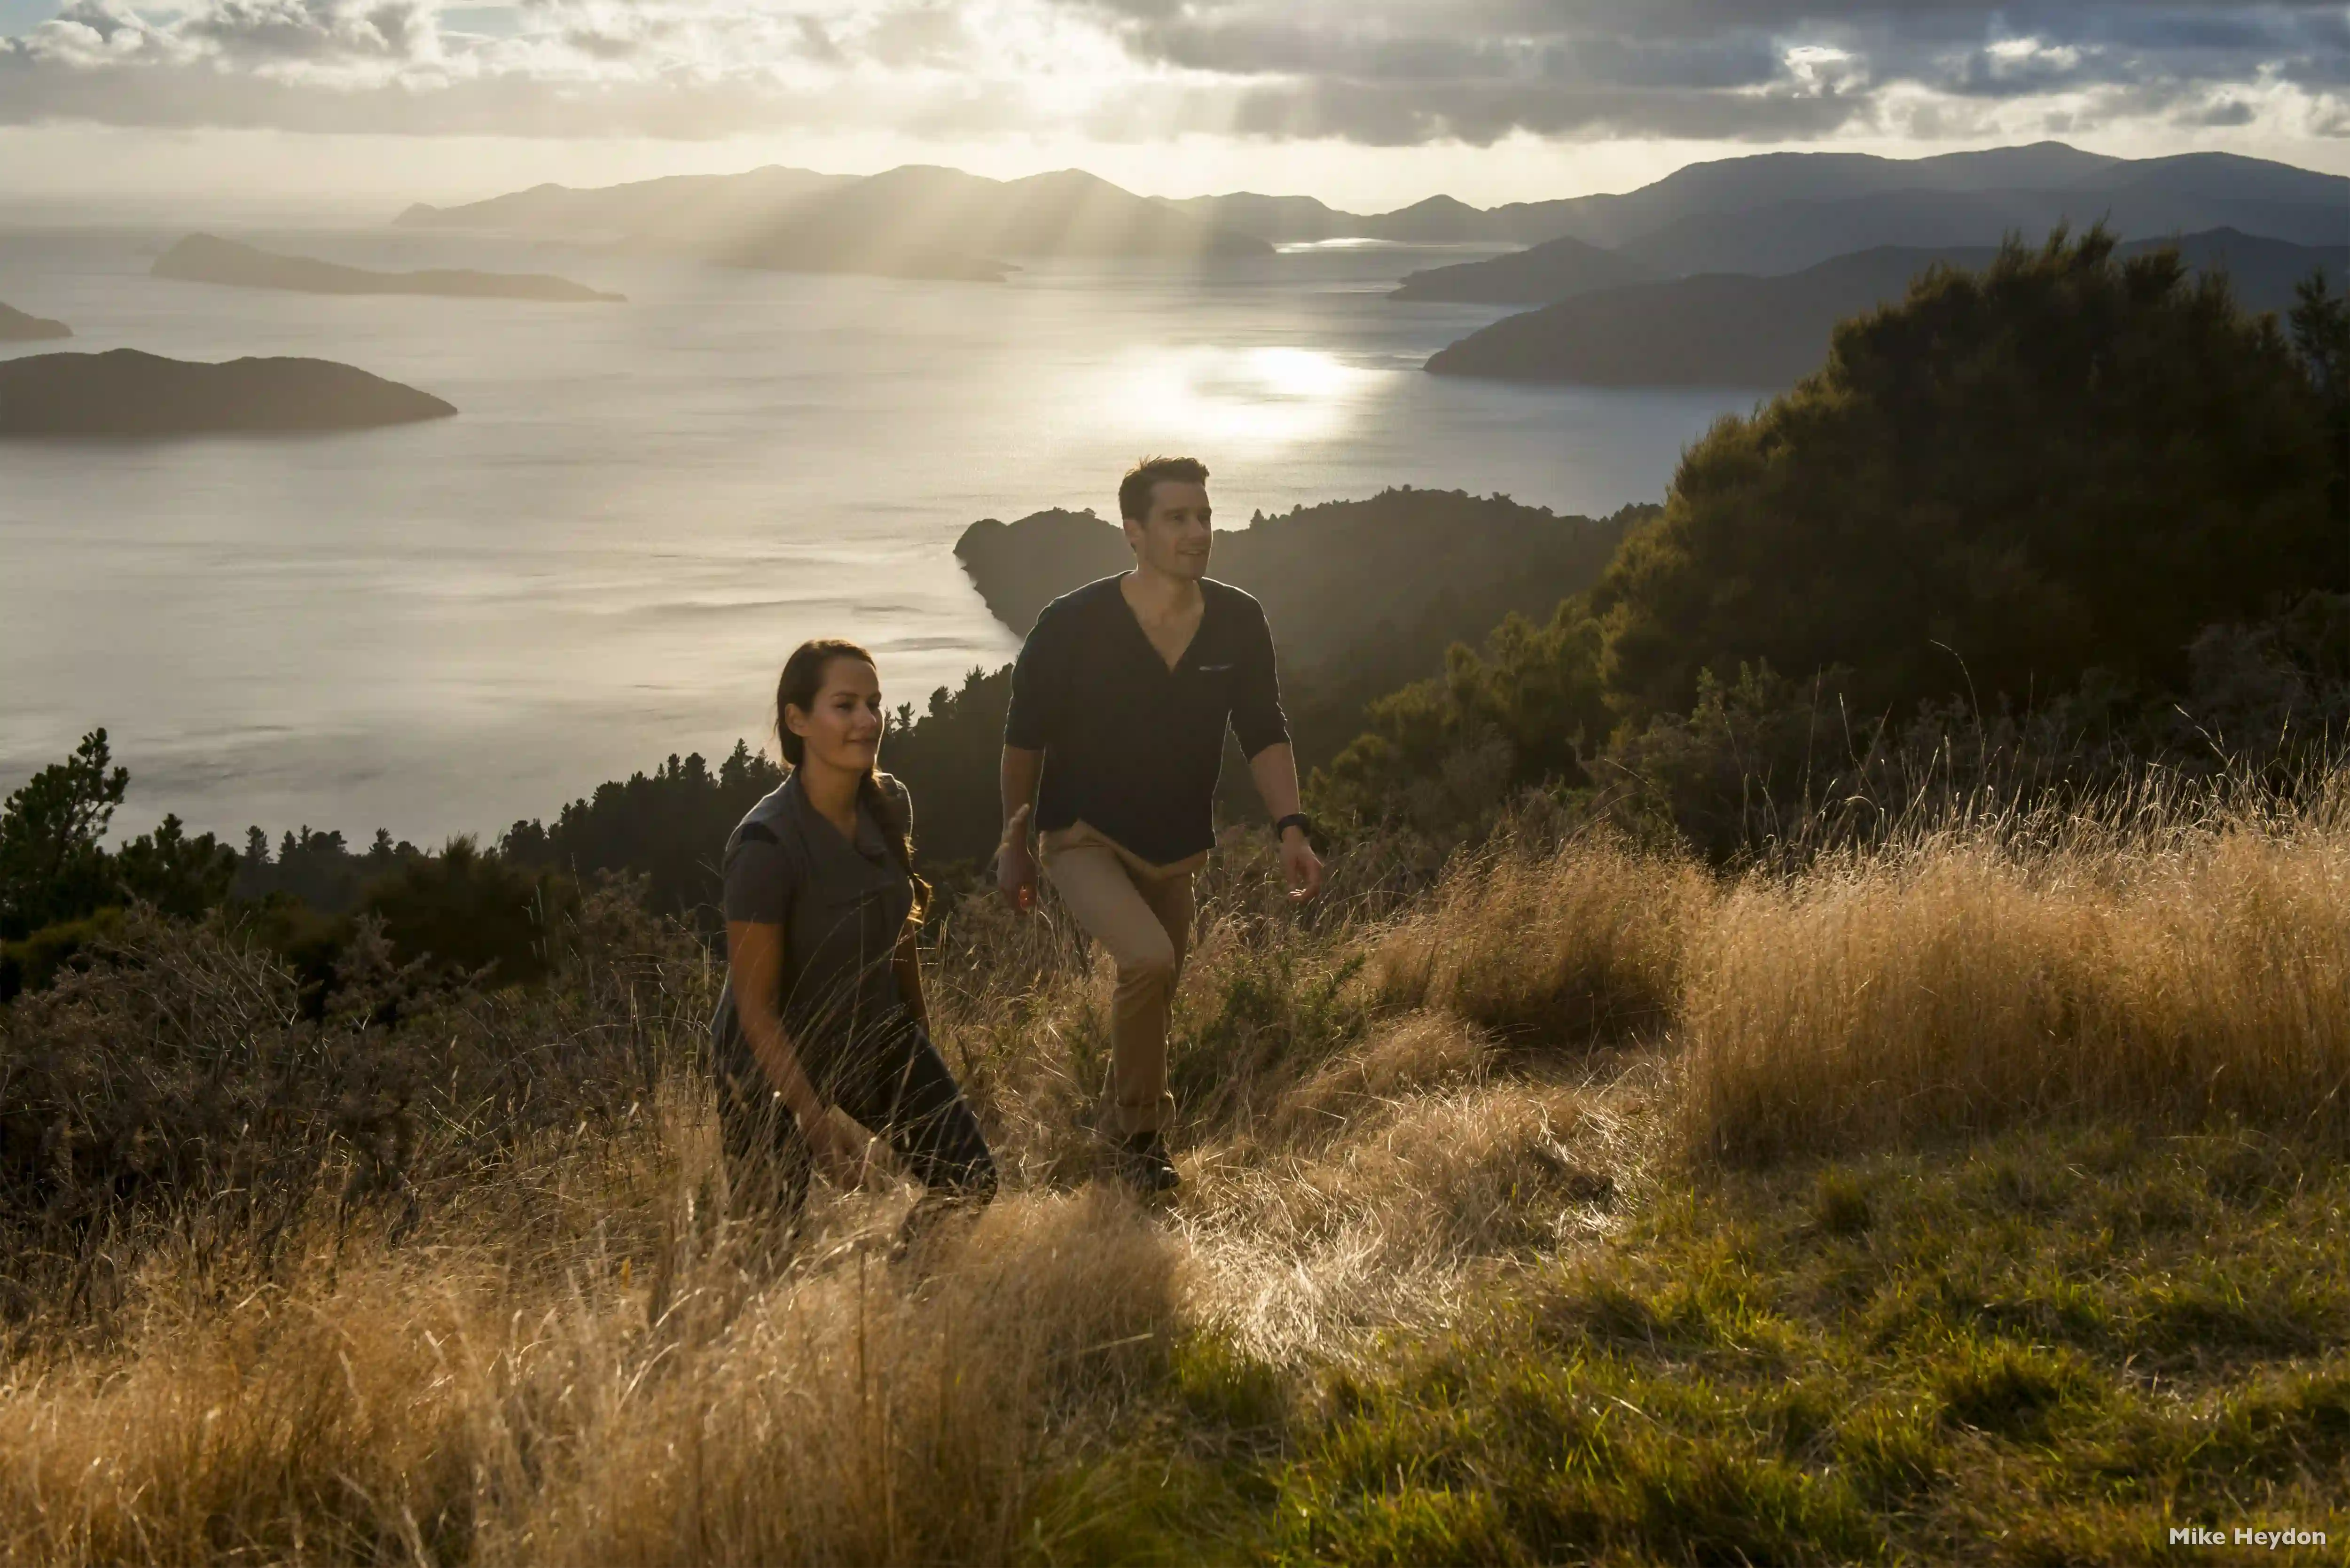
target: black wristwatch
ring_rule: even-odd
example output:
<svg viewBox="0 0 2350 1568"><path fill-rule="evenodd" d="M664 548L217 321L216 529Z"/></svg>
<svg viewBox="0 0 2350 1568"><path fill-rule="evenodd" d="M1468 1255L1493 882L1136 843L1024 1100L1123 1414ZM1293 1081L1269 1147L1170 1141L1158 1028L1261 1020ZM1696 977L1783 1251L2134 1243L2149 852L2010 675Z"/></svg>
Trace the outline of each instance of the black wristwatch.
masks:
<svg viewBox="0 0 2350 1568"><path fill-rule="evenodd" d="M1310 840L1312 828L1311 820L1305 813L1298 812L1283 816L1274 823L1273 829L1276 840L1281 839L1290 826L1295 826L1301 829Z"/></svg>

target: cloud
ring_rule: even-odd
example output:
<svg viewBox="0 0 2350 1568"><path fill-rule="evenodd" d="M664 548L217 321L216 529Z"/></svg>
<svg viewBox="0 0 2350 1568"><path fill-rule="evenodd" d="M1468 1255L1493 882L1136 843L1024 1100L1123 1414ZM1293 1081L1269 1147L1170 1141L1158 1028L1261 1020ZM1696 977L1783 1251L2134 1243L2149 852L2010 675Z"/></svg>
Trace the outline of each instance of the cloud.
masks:
<svg viewBox="0 0 2350 1568"><path fill-rule="evenodd" d="M1141 64L1256 83L1243 99L1248 127L1383 141L1447 136L1483 142L1520 130L1544 135L1604 133L1769 140L1887 125L1895 99L1923 114L1919 94L1998 105L2043 102L2084 130L2099 119L2099 104L2199 103L2227 88L2282 80L2322 100L2350 83L2350 13L2338 4L2076 5L1823 4L1811 0L1363 0L1348 5L1297 5L1284 0L1064 0L1103 22Z"/></svg>
<svg viewBox="0 0 2350 1568"><path fill-rule="evenodd" d="M1623 136L1757 141L1814 140L1852 131L1881 136L2086 132L2123 116L2276 135L2341 136L2350 125L2350 9L2300 1L1985 5L1965 0L520 0L463 6L463 26L444 26L443 0L164 0L176 8L136 9L130 0L73 0L53 18L0 42L0 123L49 119L430 133L705 137L801 127L879 129L930 136L1032 132L1136 140L1193 131L1381 144Z"/></svg>

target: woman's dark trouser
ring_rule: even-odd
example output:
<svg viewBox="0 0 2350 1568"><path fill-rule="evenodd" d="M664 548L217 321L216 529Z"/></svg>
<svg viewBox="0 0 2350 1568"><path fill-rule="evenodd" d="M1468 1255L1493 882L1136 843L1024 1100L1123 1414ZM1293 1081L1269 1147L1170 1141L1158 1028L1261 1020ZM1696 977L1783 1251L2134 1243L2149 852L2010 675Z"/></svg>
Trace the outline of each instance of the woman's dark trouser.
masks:
<svg viewBox="0 0 2350 1568"><path fill-rule="evenodd" d="M984 1201L993 1196L998 1180L991 1152L974 1116L925 1030L916 1025L844 1049L836 1061L803 1064L821 1095L886 1141L931 1193ZM804 1204L812 1165L812 1149L795 1117L754 1066L746 1073L719 1073L721 1129L733 1182L783 1214L795 1216Z"/></svg>

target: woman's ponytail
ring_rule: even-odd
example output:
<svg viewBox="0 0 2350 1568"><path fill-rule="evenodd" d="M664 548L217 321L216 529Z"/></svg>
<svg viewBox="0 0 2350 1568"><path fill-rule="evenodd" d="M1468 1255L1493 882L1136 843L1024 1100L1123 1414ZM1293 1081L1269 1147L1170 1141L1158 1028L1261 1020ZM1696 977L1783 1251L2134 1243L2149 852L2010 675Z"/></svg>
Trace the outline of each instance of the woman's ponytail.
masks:
<svg viewBox="0 0 2350 1568"><path fill-rule="evenodd" d="M910 825L892 792L883 788L877 772L869 767L859 778L858 797L880 826L889 849L910 881L914 898L912 918L919 922L926 911L931 893L930 883L914 872L911 863Z"/></svg>

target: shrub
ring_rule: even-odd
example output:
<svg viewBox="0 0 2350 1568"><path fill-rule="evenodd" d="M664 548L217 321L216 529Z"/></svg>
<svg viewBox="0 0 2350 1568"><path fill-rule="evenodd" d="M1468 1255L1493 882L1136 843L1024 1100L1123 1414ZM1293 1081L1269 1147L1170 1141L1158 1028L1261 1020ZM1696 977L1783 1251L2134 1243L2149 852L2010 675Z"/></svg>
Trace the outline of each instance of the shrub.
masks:
<svg viewBox="0 0 2350 1568"><path fill-rule="evenodd" d="M1638 718L1688 709L1700 673L1762 660L1799 679L1836 665L1854 670L1856 706L1874 713L1971 691L1983 704L2072 689L2091 666L2162 691L2184 685L2187 645L2206 624L2259 619L2277 597L2350 587L2322 395L2273 319L2241 314L2220 275L2194 276L2170 251L2116 262L2110 237L2096 230L2031 250L2013 241L1980 274L1936 267L1915 281L1907 300L1839 325L1824 369L1751 418L1726 419L1684 455L1660 520L1631 535L1591 600L1607 630L1603 658L1611 701Z"/></svg>
<svg viewBox="0 0 2350 1568"><path fill-rule="evenodd" d="M493 983L520 983L543 979L556 959L554 949L567 919L577 910L578 892L569 878L521 867L502 855L480 853L469 838L452 838L439 857L416 859L370 884L361 900L364 911L378 920L399 960L465 973L484 973Z"/></svg>

